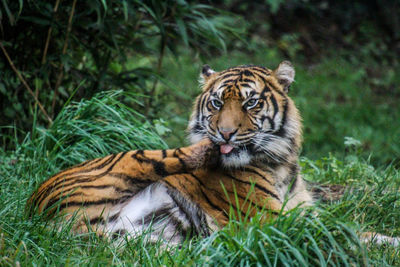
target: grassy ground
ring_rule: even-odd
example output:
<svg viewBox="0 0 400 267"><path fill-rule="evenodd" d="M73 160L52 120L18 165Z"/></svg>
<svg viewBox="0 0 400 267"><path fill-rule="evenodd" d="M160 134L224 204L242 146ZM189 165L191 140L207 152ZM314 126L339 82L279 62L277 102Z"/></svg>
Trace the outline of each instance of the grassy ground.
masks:
<svg viewBox="0 0 400 267"><path fill-rule="evenodd" d="M163 123L154 128L138 113L117 101L123 97L117 94L105 94L91 100L69 105L61 114L50 129L37 128L25 138L24 142L16 143L15 151L0 151L0 266L29 265L162 265L279 266L312 265L331 266L353 265L400 266L400 251L390 246L361 245L356 234L365 231L375 231L392 236L400 236L400 171L396 167L400 154L399 134L400 120L395 120L400 108L396 103L396 98L377 95L373 86L365 80L365 72L342 60L327 60L311 68L297 65L297 78L292 90L292 94L304 117L305 131L305 146L301 162L304 175L307 180L314 182L346 185L347 189L343 199L316 204L316 212L297 209L269 224L259 225L257 218L248 223L241 223L241 218L234 220L224 229L205 239L188 241L179 248L166 249L160 244L147 244L145 234L142 238L113 243L90 234L77 236L69 233L69 225L65 224L60 231L37 217L30 219L24 213L26 199L39 184L56 171L81 161L114 152L139 148L161 148L167 145L155 134L163 131ZM164 70L170 72L168 86L161 89L164 119L174 132L165 139L170 146L181 145L184 139L183 131L193 98L199 91L196 82L202 60L185 56L177 63L171 58L166 61ZM207 63L217 70L244 63L253 63L273 67L279 63L278 56L273 50L249 56L240 53L225 56ZM367 161L367 156L372 153L372 161ZM2 137L14 141L15 137ZM395 159L394 165L386 165Z"/></svg>

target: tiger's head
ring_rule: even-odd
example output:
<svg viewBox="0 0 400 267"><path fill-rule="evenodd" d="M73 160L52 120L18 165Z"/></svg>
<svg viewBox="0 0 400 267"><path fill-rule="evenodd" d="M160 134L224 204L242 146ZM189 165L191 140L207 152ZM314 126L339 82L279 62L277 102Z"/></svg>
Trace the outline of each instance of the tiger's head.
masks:
<svg viewBox="0 0 400 267"><path fill-rule="evenodd" d="M188 127L190 142L195 143L206 137L210 138L219 148L222 165L229 168L237 168L257 161L275 163L289 162L297 158L301 142L301 121L298 111L293 102L287 95L295 74L294 68L290 62L284 61L273 71L264 67L248 65L235 67L219 72L215 72L207 64L203 67L200 77L203 91L196 99L193 112Z"/></svg>

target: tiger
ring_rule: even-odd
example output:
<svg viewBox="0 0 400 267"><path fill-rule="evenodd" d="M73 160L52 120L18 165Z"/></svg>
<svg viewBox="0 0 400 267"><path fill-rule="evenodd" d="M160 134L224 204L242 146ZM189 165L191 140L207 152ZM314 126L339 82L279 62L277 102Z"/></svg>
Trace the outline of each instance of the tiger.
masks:
<svg viewBox="0 0 400 267"><path fill-rule="evenodd" d="M137 150L119 153L87 161L60 172L42 183L27 201L27 207L31 215L37 213L52 219L57 213L74 219L73 231L78 232L94 231L100 235L115 236L127 235L135 237L150 229L151 238L177 243L192 237L205 237L227 225L233 213L237 217L252 217L262 210L262 220L270 220L281 213L299 206L305 207L313 205L313 197L301 175L298 161L302 140L302 121L298 110L288 93L295 76L294 66L288 61L282 61L275 70L255 65L242 65L217 72L204 64L200 74L201 94L195 99L187 130L191 145L175 149L159 150Z"/></svg>

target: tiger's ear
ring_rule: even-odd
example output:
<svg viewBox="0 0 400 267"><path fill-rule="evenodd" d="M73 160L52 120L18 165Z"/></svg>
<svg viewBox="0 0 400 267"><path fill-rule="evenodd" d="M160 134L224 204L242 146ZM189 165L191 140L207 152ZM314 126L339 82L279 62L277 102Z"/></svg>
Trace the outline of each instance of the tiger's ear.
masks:
<svg viewBox="0 0 400 267"><path fill-rule="evenodd" d="M204 66L203 64L202 70L200 74L200 82L203 86L207 82L213 73L215 73L215 71L211 69L209 65L205 64Z"/></svg>
<svg viewBox="0 0 400 267"><path fill-rule="evenodd" d="M290 86L294 80L295 75L295 71L293 66L291 62L287 61L282 61L279 65L276 70L273 71L273 73L277 79L279 83L283 86L284 91L287 93L289 90Z"/></svg>

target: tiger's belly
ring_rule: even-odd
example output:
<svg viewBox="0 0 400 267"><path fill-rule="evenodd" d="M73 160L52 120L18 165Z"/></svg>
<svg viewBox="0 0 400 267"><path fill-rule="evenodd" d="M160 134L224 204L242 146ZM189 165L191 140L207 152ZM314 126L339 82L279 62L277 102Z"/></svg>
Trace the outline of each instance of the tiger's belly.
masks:
<svg viewBox="0 0 400 267"><path fill-rule="evenodd" d="M152 241L157 241L161 239L168 242L177 243L182 242L185 238L198 235L205 236L209 235L208 217L199 206L183 197L178 191L169 188L161 183L155 183L150 185L120 206L115 208L111 213L115 214L113 220L108 222L105 227L105 231L112 235L115 234L119 235L127 233L131 237L139 236L144 233L149 233L148 238Z"/></svg>

